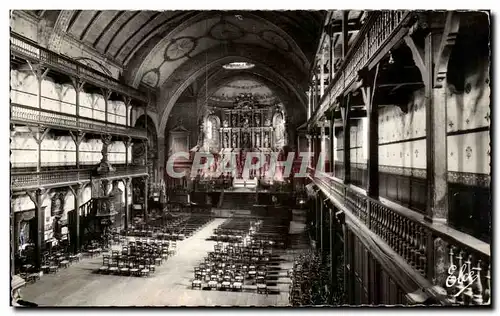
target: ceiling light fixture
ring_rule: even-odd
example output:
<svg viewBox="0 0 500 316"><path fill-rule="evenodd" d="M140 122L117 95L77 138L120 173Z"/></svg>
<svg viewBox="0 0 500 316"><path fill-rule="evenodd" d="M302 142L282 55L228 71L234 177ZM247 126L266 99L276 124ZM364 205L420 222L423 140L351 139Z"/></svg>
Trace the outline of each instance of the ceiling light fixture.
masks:
<svg viewBox="0 0 500 316"><path fill-rule="evenodd" d="M223 65L223 68L229 70L235 70L250 69L254 67L255 67L255 65L251 63L247 62L234 62L230 63Z"/></svg>

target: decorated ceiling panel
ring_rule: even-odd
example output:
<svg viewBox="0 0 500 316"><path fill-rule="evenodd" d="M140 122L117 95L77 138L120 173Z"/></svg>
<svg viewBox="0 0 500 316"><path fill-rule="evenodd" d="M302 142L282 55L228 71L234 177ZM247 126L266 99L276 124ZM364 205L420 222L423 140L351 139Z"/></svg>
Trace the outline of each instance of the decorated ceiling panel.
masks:
<svg viewBox="0 0 500 316"><path fill-rule="evenodd" d="M242 95L251 95L254 100L260 104L265 104L270 105L278 102L278 99L273 91L269 87L262 83L255 80L248 79L244 80L241 79L228 82L220 87L209 97L209 100L212 105L216 104L230 105L234 104Z"/></svg>
<svg viewBox="0 0 500 316"><path fill-rule="evenodd" d="M151 86L156 87L160 86L182 62L207 50L216 47L228 51L228 46L238 43L254 45L281 52L299 68L307 71L309 65L303 53L289 35L274 25L257 17L236 15L222 15L198 21L171 34L163 40L151 51L135 76L134 85L136 85L141 81Z"/></svg>

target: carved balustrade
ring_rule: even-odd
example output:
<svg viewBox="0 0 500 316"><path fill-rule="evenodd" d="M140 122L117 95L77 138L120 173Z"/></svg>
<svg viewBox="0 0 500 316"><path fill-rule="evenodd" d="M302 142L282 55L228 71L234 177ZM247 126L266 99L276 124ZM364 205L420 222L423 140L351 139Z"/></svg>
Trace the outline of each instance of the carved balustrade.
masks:
<svg viewBox="0 0 500 316"><path fill-rule="evenodd" d="M121 165L114 165L115 169L115 172L105 175L98 175L94 173L94 169L87 168L85 169L75 169L55 170L36 172L16 172L16 170L12 170L11 179L11 186L12 190L20 190L50 186L55 187L72 183L92 181L91 179L105 178L112 179L124 177L135 177L147 175L147 166L129 165L130 166Z"/></svg>
<svg viewBox="0 0 500 316"><path fill-rule="evenodd" d="M322 116L324 111L331 105L338 96L342 95L347 88L357 79L358 71L367 66L389 43L394 36L403 26L410 15L410 11L398 10L388 10L384 11L376 11L370 12L365 23L357 35L346 56L344 61L335 75L330 85L326 88L325 93L319 103L320 105L310 121L314 122Z"/></svg>
<svg viewBox="0 0 500 316"><path fill-rule="evenodd" d="M148 102L148 98L146 94L132 87L121 83L113 78L108 76L69 58L58 54L42 47L34 42L15 33L11 33L10 48L12 54L22 58L24 58L33 62L42 63L49 67L91 83L103 88L109 89L122 95L131 97L142 102Z"/></svg>
<svg viewBox="0 0 500 316"><path fill-rule="evenodd" d="M36 108L17 104L11 104L11 119L13 122L38 124L57 127L61 127L78 130L111 134L125 135L135 138L147 138L147 133L145 129L140 129L123 125L107 122L97 120L80 116L76 116L71 114L66 114L49 110Z"/></svg>
<svg viewBox="0 0 500 316"><path fill-rule="evenodd" d="M369 197L361 190L350 185L346 185L340 180L328 174L309 169L310 177L318 186L322 190L333 196L369 229L384 241L416 271L437 287L443 295L445 303L464 305L476 305L489 304L491 300L491 276L490 245L452 228L444 224L432 223L425 220L423 215L390 202L383 199L378 200Z"/></svg>

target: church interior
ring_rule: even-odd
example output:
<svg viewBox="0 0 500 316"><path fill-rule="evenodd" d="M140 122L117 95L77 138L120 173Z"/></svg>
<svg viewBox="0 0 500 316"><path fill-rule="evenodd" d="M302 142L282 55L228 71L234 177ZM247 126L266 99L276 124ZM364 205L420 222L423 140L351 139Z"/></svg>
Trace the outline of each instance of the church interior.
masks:
<svg viewBox="0 0 500 316"><path fill-rule="evenodd" d="M490 118L490 17L488 12L328 10L305 11L207 11L13 10L10 16L10 246L11 306L270 306L421 305L436 306L491 305L491 248L492 230Z"/></svg>

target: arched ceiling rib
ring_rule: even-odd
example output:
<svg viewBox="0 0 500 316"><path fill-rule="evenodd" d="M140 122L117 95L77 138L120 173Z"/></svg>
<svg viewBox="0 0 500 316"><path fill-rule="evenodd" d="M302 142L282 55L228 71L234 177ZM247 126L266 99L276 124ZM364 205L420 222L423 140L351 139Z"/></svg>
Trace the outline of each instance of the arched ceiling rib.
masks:
<svg viewBox="0 0 500 316"><path fill-rule="evenodd" d="M172 108L184 90L198 78L204 75L206 71L213 69L218 68L227 63L237 61L249 61L266 71L268 78L280 81L286 84L290 90L295 92L303 107L305 107L305 95L299 91L305 91L306 88L304 79L306 75L280 53L275 50L270 50L254 45L235 44L228 47L228 51L222 51L216 47L195 56L182 64L169 76L160 89L159 103L165 106L160 123L160 130L163 129L169 114ZM262 60L260 56L266 56Z"/></svg>
<svg viewBox="0 0 500 316"><path fill-rule="evenodd" d="M146 57L142 56L143 61L137 69L132 82L132 86L138 86L141 81L153 87L161 86L165 79L181 64L193 56L206 50L218 46L222 50L226 50L228 46L236 44L248 44L260 46L270 49L279 51L285 55L284 57L291 60L306 74L309 68L309 62L300 48L286 32L272 23L252 13L245 13L241 15L233 15L226 12L209 15L203 14L194 17L171 32L153 47Z"/></svg>
<svg viewBox="0 0 500 316"><path fill-rule="evenodd" d="M199 88L197 96L197 104L204 104L206 99L206 95L211 96L222 86L238 80L252 80L260 83L273 91L285 105L294 106L294 111L302 115L305 114L305 108L299 98L299 94L295 91L291 91L290 89L283 80L277 77L273 77L269 72L264 69L257 67L257 68L236 72L229 71L221 68L211 74L205 82L204 79L202 84Z"/></svg>
<svg viewBox="0 0 500 316"><path fill-rule="evenodd" d="M228 87L233 83L242 81L243 80L253 81L259 83L266 89L271 91L277 97L277 101L283 104L285 108L293 123L302 123L305 116L306 111L304 107L300 105L301 101L298 99L296 94L290 92L287 88L282 86L276 80L270 79L268 75L263 71L248 70L248 71L237 73L230 73L222 71L219 71L212 75L208 83L209 87L207 90L205 85L200 87L197 97L197 104L201 105L206 103L206 95L212 96L222 87ZM209 105L215 105L209 101Z"/></svg>

